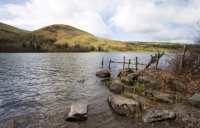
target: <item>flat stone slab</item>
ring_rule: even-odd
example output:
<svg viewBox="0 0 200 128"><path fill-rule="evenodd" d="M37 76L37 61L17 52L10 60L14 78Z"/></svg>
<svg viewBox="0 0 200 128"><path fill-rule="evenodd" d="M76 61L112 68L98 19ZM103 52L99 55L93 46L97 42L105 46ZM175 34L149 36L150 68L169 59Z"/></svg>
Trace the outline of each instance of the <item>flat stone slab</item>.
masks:
<svg viewBox="0 0 200 128"><path fill-rule="evenodd" d="M168 110L164 110L156 109L157 108L149 110L148 110L144 116L143 117L143 121L146 123L161 121L172 119L174 119L176 117L176 113L172 111Z"/></svg>
<svg viewBox="0 0 200 128"><path fill-rule="evenodd" d="M139 102L136 101L119 95L112 95L108 97L108 102L110 106L114 111L115 112L120 115L130 117L134 117L139 111L140 113L140 106Z"/></svg>
<svg viewBox="0 0 200 128"><path fill-rule="evenodd" d="M193 96L188 99L188 100L193 106L198 107L200 108L200 94L194 94Z"/></svg>
<svg viewBox="0 0 200 128"><path fill-rule="evenodd" d="M88 109L87 111L88 107L88 105L84 103L75 103L73 104L72 104L70 108L70 112L69 112L67 117L66 120L69 121L82 121L87 120L88 116L87 113Z"/></svg>
<svg viewBox="0 0 200 128"><path fill-rule="evenodd" d="M145 96L146 96L151 99L162 102L169 103L173 103L174 101L174 95L170 94L157 91L145 91Z"/></svg>

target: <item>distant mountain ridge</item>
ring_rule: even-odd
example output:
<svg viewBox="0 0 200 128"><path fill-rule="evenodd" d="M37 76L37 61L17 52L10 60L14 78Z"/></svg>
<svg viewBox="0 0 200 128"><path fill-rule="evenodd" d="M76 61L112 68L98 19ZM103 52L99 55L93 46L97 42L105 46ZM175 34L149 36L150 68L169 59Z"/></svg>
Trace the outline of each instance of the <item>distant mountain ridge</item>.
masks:
<svg viewBox="0 0 200 128"><path fill-rule="evenodd" d="M115 41L106 39L99 38L89 33L68 25L58 24L49 26L33 31L28 31L17 28L3 23L0 23L0 52L77 52L100 51L137 51L142 50L149 51L158 50L156 49L164 50L168 49L168 45L170 48L175 49L180 47L180 45L173 45L156 44L154 45L142 43L143 44L135 43L131 43L119 41Z"/></svg>

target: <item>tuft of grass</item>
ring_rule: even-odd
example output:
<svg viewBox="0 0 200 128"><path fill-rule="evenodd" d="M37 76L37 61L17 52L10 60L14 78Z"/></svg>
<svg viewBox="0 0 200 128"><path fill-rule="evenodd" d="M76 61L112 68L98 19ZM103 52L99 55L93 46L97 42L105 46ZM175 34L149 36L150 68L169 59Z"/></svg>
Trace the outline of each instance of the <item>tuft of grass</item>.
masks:
<svg viewBox="0 0 200 128"><path fill-rule="evenodd" d="M175 102L178 103L183 103L184 101L184 97L180 96L181 95L176 95L175 98Z"/></svg>
<svg viewBox="0 0 200 128"><path fill-rule="evenodd" d="M134 93L138 94L142 94L145 90L145 85L142 83L138 83L138 81L134 87Z"/></svg>
<svg viewBox="0 0 200 128"><path fill-rule="evenodd" d="M132 93L131 93L127 91L123 91L122 95L128 98L133 98Z"/></svg>

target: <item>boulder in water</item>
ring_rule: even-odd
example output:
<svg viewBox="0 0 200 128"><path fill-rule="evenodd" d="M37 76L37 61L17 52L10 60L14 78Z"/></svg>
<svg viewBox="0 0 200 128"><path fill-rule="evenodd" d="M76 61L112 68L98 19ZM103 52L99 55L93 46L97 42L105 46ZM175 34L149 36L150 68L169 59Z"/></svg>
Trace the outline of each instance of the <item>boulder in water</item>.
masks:
<svg viewBox="0 0 200 128"><path fill-rule="evenodd" d="M96 72L96 76L102 78L107 78L111 76L111 75L110 71L106 69L101 69L103 70L100 70Z"/></svg>
<svg viewBox="0 0 200 128"><path fill-rule="evenodd" d="M127 98L124 97L119 95L113 95L108 97L108 102L110 106L113 110L115 112L120 115L130 117L134 117L137 113L141 111L140 103L134 100Z"/></svg>
<svg viewBox="0 0 200 128"><path fill-rule="evenodd" d="M71 105L70 112L69 112L67 117L66 120L69 121L82 121L87 120L88 116L87 115L87 109L88 105L84 103L75 103Z"/></svg>

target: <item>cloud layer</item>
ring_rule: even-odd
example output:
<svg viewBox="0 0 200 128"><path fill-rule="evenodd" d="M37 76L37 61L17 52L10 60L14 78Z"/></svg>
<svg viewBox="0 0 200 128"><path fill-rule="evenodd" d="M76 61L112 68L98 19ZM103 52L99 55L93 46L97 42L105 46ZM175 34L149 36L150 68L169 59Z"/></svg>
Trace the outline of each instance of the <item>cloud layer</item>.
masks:
<svg viewBox="0 0 200 128"><path fill-rule="evenodd" d="M162 41L185 40L193 40L195 33L196 25L199 19L200 21L200 0L131 0L82 0L84 1L76 0L28 0L22 3L9 3L0 5L0 21L22 28L31 30L39 28L45 26L53 24L66 24L74 26L94 34L98 36L102 37L125 40L155 40Z"/></svg>

